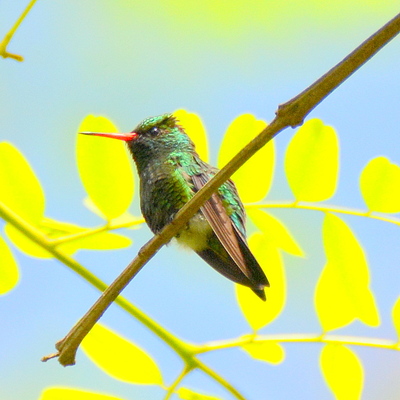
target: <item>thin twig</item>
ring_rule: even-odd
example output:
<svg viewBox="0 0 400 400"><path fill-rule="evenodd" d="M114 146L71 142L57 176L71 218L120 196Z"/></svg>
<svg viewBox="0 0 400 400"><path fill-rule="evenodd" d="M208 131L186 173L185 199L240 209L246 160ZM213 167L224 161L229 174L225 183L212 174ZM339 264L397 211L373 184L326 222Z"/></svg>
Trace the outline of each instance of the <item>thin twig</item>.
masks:
<svg viewBox="0 0 400 400"><path fill-rule="evenodd" d="M51 243L55 246L64 245L64 244L79 240L96 235L100 233L107 232L124 228L130 228L136 225L142 224L146 221L142 218L134 220L123 223L115 224L110 224L102 225L96 228L88 228L82 231L76 233L70 234L52 239L51 238Z"/></svg>
<svg viewBox="0 0 400 400"><path fill-rule="evenodd" d="M212 369L206 365L199 361L195 368L197 368L212 378L222 386L233 395L236 399L241 400L246 400L242 394L235 389L237 388L234 387L220 375L218 374Z"/></svg>
<svg viewBox="0 0 400 400"><path fill-rule="evenodd" d="M397 225L400 225L400 218L393 216L389 216L383 213L380 214L375 212L370 211L337 206L335 205L324 205L312 203L304 202L293 202L283 202L259 203L245 204L245 209L268 209L281 208L302 209L304 210L315 211L337 213L368 218L390 223Z"/></svg>
<svg viewBox="0 0 400 400"><path fill-rule="evenodd" d="M239 168L252 156L277 134L287 127L300 125L307 114L320 102L395 36L400 30L400 14L368 39L341 62L307 89L288 102L280 106L276 114L276 118L254 139L243 149L179 211L173 221L143 247L137 256L124 271L107 289L89 311L72 329L65 338L58 342L56 346L59 351L59 360L62 365L74 364L77 349L85 336L109 306L130 281L139 271L154 255L160 247L170 241L184 226L187 222L199 209L204 202Z"/></svg>
<svg viewBox="0 0 400 400"><path fill-rule="evenodd" d="M288 343L292 342L299 343L313 343L334 344L351 345L380 348L399 351L399 342L394 340L371 338L341 335L327 334L305 334L297 333L295 334L284 334L262 335L248 335L234 339L215 341L198 346L197 354L200 354L212 351L238 347L251 343L265 343L269 342L284 343Z"/></svg>
<svg viewBox="0 0 400 400"><path fill-rule="evenodd" d="M181 382L185 377L191 370L191 368L188 368L186 365L178 376L170 386L167 390L166 395L165 395L163 400L169 400L176 390L176 389Z"/></svg>
<svg viewBox="0 0 400 400"><path fill-rule="evenodd" d="M29 4L28 4L26 8L14 24L13 26L0 43L0 55L4 58L11 58L21 62L25 59L21 56L16 54L10 53L7 51L7 47L10 41L14 35L16 31L31 9L33 7L37 0L31 0Z"/></svg>
<svg viewBox="0 0 400 400"><path fill-rule="evenodd" d="M118 296L115 302L124 310L139 321L156 335L175 351L182 359L188 369L198 369L209 375L213 379L218 376L217 382L221 383L222 378L214 371L198 360L195 354L197 350L197 346L188 344L170 332L147 315L122 296ZM42 232L14 213L11 209L0 201L0 217L17 229L40 247L49 252L55 258L75 272L100 291L104 291L107 287L106 283L102 281L75 260L61 251L56 247L52 243ZM243 399L243 396L231 385L227 382L225 386L237 399ZM46 361L52 358L58 357L59 352L43 357L42 361Z"/></svg>
<svg viewBox="0 0 400 400"><path fill-rule="evenodd" d="M44 233L19 216L8 207L4 203L0 202L0 218L7 222L17 229L36 244L62 263L67 266L97 289L102 292L106 290L107 284L92 273L74 259L56 247L47 237ZM142 323L146 327L163 340L185 361L192 358L193 348L168 331L162 326L154 321L142 311L126 299L120 296L116 300L116 304Z"/></svg>

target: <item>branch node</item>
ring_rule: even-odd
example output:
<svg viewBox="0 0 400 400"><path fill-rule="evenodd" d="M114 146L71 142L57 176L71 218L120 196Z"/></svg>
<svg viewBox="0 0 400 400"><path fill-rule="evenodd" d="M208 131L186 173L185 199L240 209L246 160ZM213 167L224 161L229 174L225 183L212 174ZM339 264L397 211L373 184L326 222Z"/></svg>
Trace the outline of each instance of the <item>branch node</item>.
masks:
<svg viewBox="0 0 400 400"><path fill-rule="evenodd" d="M73 343L69 345L68 341L67 337L57 342L55 346L58 351L58 359L59 363L65 367L66 366L74 365L75 363L76 354L77 350L77 346Z"/></svg>
<svg viewBox="0 0 400 400"><path fill-rule="evenodd" d="M307 110L303 108L296 98L295 98L287 102L279 105L277 110L275 113L278 118L282 119L286 122L287 126L294 128L303 124L303 123Z"/></svg>
<svg viewBox="0 0 400 400"><path fill-rule="evenodd" d="M67 337L57 342L55 346L58 352L47 355L42 358L41 361L46 362L51 359L58 358L59 363L65 367L66 366L75 365L75 358L77 350L77 346L73 343L69 345Z"/></svg>

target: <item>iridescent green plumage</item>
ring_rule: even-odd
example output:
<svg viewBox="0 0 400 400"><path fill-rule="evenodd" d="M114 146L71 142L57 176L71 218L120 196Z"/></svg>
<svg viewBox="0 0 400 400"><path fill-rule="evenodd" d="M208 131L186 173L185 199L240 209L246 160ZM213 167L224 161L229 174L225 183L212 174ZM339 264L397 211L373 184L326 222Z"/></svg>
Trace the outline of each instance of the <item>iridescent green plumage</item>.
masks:
<svg viewBox="0 0 400 400"><path fill-rule="evenodd" d="M156 233L172 220L177 211L192 198L201 187L216 174L218 170L202 161L197 154L193 143L171 113L149 118L140 123L134 131L135 137L127 143L137 166L140 178L141 210L151 230ZM176 236L178 242L191 248L195 251L216 270L231 280L249 287L261 298L265 300L264 287L269 285L267 278L248 248L245 239L245 215L243 206L232 181L227 181L188 223L187 227Z"/></svg>
<svg viewBox="0 0 400 400"><path fill-rule="evenodd" d="M136 164L140 178L141 209L148 226L156 234L166 225L171 222L175 215L219 170L202 161L196 152L194 145L172 114L165 114L160 116L148 118L139 124L135 130L129 133L80 132L86 134L113 138L126 141ZM220 273L233 281L249 287L262 299L265 300L264 287L270 286L266 276L247 246L245 226L245 212L233 182L229 180L221 186L189 221L185 228L180 231L176 237L178 242L192 249L210 265Z"/></svg>

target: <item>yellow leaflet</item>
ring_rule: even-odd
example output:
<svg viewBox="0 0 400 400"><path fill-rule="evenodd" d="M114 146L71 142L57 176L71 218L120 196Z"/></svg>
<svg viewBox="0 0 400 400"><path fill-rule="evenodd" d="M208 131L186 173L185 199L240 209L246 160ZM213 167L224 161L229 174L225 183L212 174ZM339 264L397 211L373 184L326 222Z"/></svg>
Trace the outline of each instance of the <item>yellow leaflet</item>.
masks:
<svg viewBox="0 0 400 400"><path fill-rule="evenodd" d="M399 341L400 341L400 296L393 307L392 311L392 315L393 323L395 327Z"/></svg>
<svg viewBox="0 0 400 400"><path fill-rule="evenodd" d="M123 248L130 246L131 240L123 235L107 232L101 232L96 234L59 244L59 249L68 254L72 254L81 249L96 250L111 250ZM38 258L53 258L51 254L31 240L17 229L10 224L6 224L5 231L8 237L19 250L30 256ZM89 229L75 225L58 221L51 220L46 218L46 226L39 226L42 232L50 239L55 239L87 231ZM51 228L53 223L54 229Z"/></svg>
<svg viewBox="0 0 400 400"><path fill-rule="evenodd" d="M316 287L315 302L317 314L324 331L328 331L340 328L350 323L355 319L359 319L366 324L374 327L379 325L379 316L373 295L369 288L369 271L367 261L361 246L349 227L338 217L332 214L326 214L323 226L323 240L327 261Z"/></svg>
<svg viewBox="0 0 400 400"><path fill-rule="evenodd" d="M134 179L131 160L129 159L127 151L123 142L119 140L91 136L77 135L77 160L80 176L83 184L90 198L107 220L113 219L124 213L128 208L132 200L134 191ZM104 117L96 117L89 115L84 119L79 127L78 132L88 131L99 132L116 132L118 131L111 121Z"/></svg>
<svg viewBox="0 0 400 400"><path fill-rule="evenodd" d="M19 280L19 273L17 264L7 244L0 235L0 295L5 294L16 286Z"/></svg>
<svg viewBox="0 0 400 400"><path fill-rule="evenodd" d="M45 209L45 197L39 181L28 162L20 152L11 144L4 142L0 144L0 201L20 216L30 222L34 224L41 220Z"/></svg>
<svg viewBox="0 0 400 400"><path fill-rule="evenodd" d="M283 309L286 298L286 282L282 259L277 249L269 245L264 233L255 233L249 239L249 246L254 255L262 267L269 280L271 287L266 289L267 302L263 302L248 288L241 285L236 285L236 290L237 300L242 311L251 328L255 331L260 329L278 317Z"/></svg>
<svg viewBox="0 0 400 400"><path fill-rule="evenodd" d="M78 239L68 242L64 244L60 244L59 248L68 254L72 254L79 250L83 249L92 250L114 250L129 247L132 243L130 239L122 235L109 232L101 232L84 238Z"/></svg>
<svg viewBox="0 0 400 400"><path fill-rule="evenodd" d="M182 387L177 390L177 393L180 399L187 400L220 400L220 398L219 398L198 393L186 388Z"/></svg>
<svg viewBox="0 0 400 400"><path fill-rule="evenodd" d="M349 349L343 345L335 344L327 344L322 349L320 359L320 365L325 380L337 400L356 400L361 398L363 386L363 367L357 356Z"/></svg>
<svg viewBox="0 0 400 400"><path fill-rule="evenodd" d="M208 162L209 158L208 141L205 129L200 118L197 114L188 112L182 109L178 109L173 113L195 145L196 151L200 157L203 161Z"/></svg>
<svg viewBox="0 0 400 400"><path fill-rule="evenodd" d="M124 400L120 398L113 396L75 389L58 387L54 387L52 388L47 388L43 391L39 400Z"/></svg>
<svg viewBox="0 0 400 400"><path fill-rule="evenodd" d="M5 227L5 232L10 241L21 251L26 254L33 257L40 258L52 258L52 255L30 239L24 234L12 225L8 223Z"/></svg>
<svg viewBox="0 0 400 400"><path fill-rule="evenodd" d="M60 250L69 254L72 254L78 250L82 249L97 250L113 250L128 247L131 245L131 240L125 236L110 232L105 231L101 232L69 241L68 240L64 243L60 242L59 246ZM58 239L65 236L67 238L72 235L86 232L92 228L83 227L73 224L46 218L42 227L41 225L41 230L51 239Z"/></svg>
<svg viewBox="0 0 400 400"><path fill-rule="evenodd" d="M303 257L304 253L287 228L280 220L268 213L262 210L253 208L250 208L246 210L248 216L258 228L262 231L265 236L265 238L271 246L281 249L291 254L298 256Z"/></svg>
<svg viewBox="0 0 400 400"><path fill-rule="evenodd" d="M360 187L362 195L367 206L370 211L373 211L389 213L395 213L400 212L400 167L392 163L386 157L377 157L377 158L370 160L362 172L360 178Z"/></svg>
<svg viewBox="0 0 400 400"><path fill-rule="evenodd" d="M161 373L157 365L151 357L141 348L101 324L96 324L85 338L82 344L82 348L86 355L101 369L106 373L116 379L135 384L162 385L162 378Z"/></svg>
<svg viewBox="0 0 400 400"><path fill-rule="evenodd" d="M274 364L278 364L284 361L285 355L284 349L279 343L275 342L253 342L242 346L242 349L248 353L252 357L259 360L268 362Z"/></svg>
<svg viewBox="0 0 400 400"><path fill-rule="evenodd" d="M352 322L356 317L356 311L355 311L346 288L339 273L336 265L331 265L328 263L324 268L319 280L316 288L315 301L316 311L321 324L324 331L328 331L342 327Z"/></svg>
<svg viewBox="0 0 400 400"><path fill-rule="evenodd" d="M113 220L113 225L132 223L132 226L128 227L128 229L139 229L141 224L145 222L142 216L137 217L129 213L129 210L118 217L114 219ZM90 210L90 211L99 216L102 217L102 213L100 211L89 197L86 197L83 201L84 206Z"/></svg>
<svg viewBox="0 0 400 400"><path fill-rule="evenodd" d="M335 131L332 127L324 125L322 121L318 119L311 119L304 124L297 132L292 139L287 150L285 160L285 170L289 185L290 186L297 201L321 201L329 199L335 192L338 180L339 166L339 145L337 136Z"/></svg>
<svg viewBox="0 0 400 400"><path fill-rule="evenodd" d="M247 203L260 201L266 197L271 185L274 171L275 153L274 143L271 141L259 151L240 168L232 177L238 189L241 198L243 202ZM222 168L244 147L266 127L266 122L256 119L252 114L243 114L235 119L228 128L225 134L220 150L218 161L218 167Z"/></svg>

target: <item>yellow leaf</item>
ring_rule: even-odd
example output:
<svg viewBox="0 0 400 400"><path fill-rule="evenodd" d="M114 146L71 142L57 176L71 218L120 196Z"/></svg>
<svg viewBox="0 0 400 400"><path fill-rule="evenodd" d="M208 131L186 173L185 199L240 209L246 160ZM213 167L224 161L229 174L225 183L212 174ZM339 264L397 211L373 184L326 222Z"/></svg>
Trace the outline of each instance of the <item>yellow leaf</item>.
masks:
<svg viewBox="0 0 400 400"><path fill-rule="evenodd" d="M45 208L45 197L39 181L28 162L20 152L14 146L3 141L0 145L0 201L24 219L34 224L42 218Z"/></svg>
<svg viewBox="0 0 400 400"><path fill-rule="evenodd" d="M362 195L367 206L370 211L374 211L388 213L395 213L400 212L400 167L392 163L386 157L377 157L377 158L370 160L362 172L360 178L360 186Z"/></svg>
<svg viewBox="0 0 400 400"><path fill-rule="evenodd" d="M85 353L99 368L112 377L129 383L153 385L162 385L162 378L161 373L157 365L151 357L143 350L140 347L100 324L96 324L82 342L82 348Z"/></svg>
<svg viewBox="0 0 400 400"><path fill-rule="evenodd" d="M68 254L72 254L79 250L83 249L90 250L113 250L125 248L130 246L132 242L129 238L119 234L108 232L101 232L85 237L64 243L60 243L59 248L64 252Z"/></svg>
<svg viewBox="0 0 400 400"><path fill-rule="evenodd" d="M129 247L132 244L130 239L122 235L104 231L81 237L70 241L68 240L64 243L60 242L58 248L67 254L72 254L81 249L94 250L112 250ZM5 231L8 237L19 250L30 256L38 258L52 258L53 255L34 242L10 224L6 224ZM49 239L57 239L80 233L87 232L91 228L85 228L72 224L46 218L37 226Z"/></svg>
<svg viewBox="0 0 400 400"><path fill-rule="evenodd" d="M130 226L126 226L127 229L139 229L141 224L145 223L143 216L138 217L131 214L130 214L129 210L113 220L113 225L128 224L131 222L134 223ZM84 206L92 212L102 218L102 213L88 196L83 201Z"/></svg>
<svg viewBox="0 0 400 400"><path fill-rule="evenodd" d="M285 355L284 349L279 343L275 342L252 342L242 346L242 349L248 353L252 357L259 360L268 362L274 364L278 364L284 361Z"/></svg>
<svg viewBox="0 0 400 400"><path fill-rule="evenodd" d="M182 387L177 390L178 397L184 400L220 400L220 398L219 398L198 393L186 388Z"/></svg>
<svg viewBox="0 0 400 400"><path fill-rule="evenodd" d="M259 229L264 233L266 239L271 246L281 249L291 254L298 256L303 257L304 253L285 225L275 217L268 213L259 209L251 208L246 210L248 216L256 226Z"/></svg>
<svg viewBox="0 0 400 400"><path fill-rule="evenodd" d="M132 200L134 189L134 179L131 160L129 159L127 151L124 147L124 143L118 140L109 139L92 136L77 135L77 159L78 167L81 179L86 190L91 199L107 220L113 219L124 213L128 208ZM79 128L78 132L88 131L99 132L117 132L117 128L105 117L96 117L89 115L82 122Z"/></svg>
<svg viewBox="0 0 400 400"><path fill-rule="evenodd" d="M394 325L399 339L400 341L400 297L399 297L396 302L394 306L393 305L392 314L393 323Z"/></svg>
<svg viewBox="0 0 400 400"><path fill-rule="evenodd" d="M356 400L361 398L363 386L363 367L357 356L349 349L343 345L335 344L328 344L323 347L321 352L320 363L321 369L325 380L337 400Z"/></svg>
<svg viewBox="0 0 400 400"><path fill-rule="evenodd" d="M338 217L332 214L326 214L323 226L323 239L327 262L317 284L315 298L316 311L324 331L328 331L340 328L348 324L357 318L366 324L375 327L379 325L379 316L373 295L369 288L369 271L367 261L361 246L349 227Z"/></svg>
<svg viewBox="0 0 400 400"><path fill-rule="evenodd" d="M5 294L16 286L19 280L19 276L18 267L14 258L7 244L0 235L0 295Z"/></svg>
<svg viewBox="0 0 400 400"><path fill-rule="evenodd" d="M339 168L339 148L338 139L335 131L332 127L324 125L322 121L318 119L311 119L304 124L297 132L292 139L287 150L285 160L285 169L288 182L297 201L321 201L329 199L335 192L337 184Z"/></svg>
<svg viewBox="0 0 400 400"><path fill-rule="evenodd" d="M286 296L286 287L285 276L282 259L277 249L270 246L264 234L262 233L255 233L249 239L249 246L254 255L264 270L270 282L271 287L266 289L267 302L263 302L248 288L241 285L236 285L236 292L237 298L240 308L249 324L254 331L258 330L272 321L278 316L284 307Z"/></svg>
<svg viewBox="0 0 400 400"><path fill-rule="evenodd" d="M27 237L27 236L17 229L12 225L8 223L5 227L5 232L10 241L21 251L26 254L32 257L45 259L48 258L53 258L52 254L47 251Z"/></svg>
<svg viewBox="0 0 400 400"><path fill-rule="evenodd" d="M182 109L178 109L173 113L190 138L194 142L196 150L200 157L203 161L208 162L209 158L208 143L206 132L204 127L200 118L197 114L188 112Z"/></svg>
<svg viewBox="0 0 400 400"><path fill-rule="evenodd" d="M70 388L54 387L50 387L52 388L47 388L43 391L39 400L122 400L121 398L113 396L86 391L75 389Z"/></svg>
<svg viewBox="0 0 400 400"><path fill-rule="evenodd" d="M274 141L270 141L238 170L232 177L237 187L240 196L243 202L247 203L260 201L266 197L271 185L274 171L275 153ZM221 145L218 161L218 167L222 168L244 147L262 131L266 126L266 122L257 119L251 114L243 114L235 119L228 128Z"/></svg>
<svg viewBox="0 0 400 400"><path fill-rule="evenodd" d="M59 247L62 251L71 254L81 249L98 250L113 250L128 247L131 245L131 240L123 235L105 231L100 232L77 238L71 241L68 240L64 243L60 242ZM75 235L85 233L90 233L91 228L83 227L73 224L54 220L46 217L42 222L40 229L51 239L59 239L63 237L67 238L71 235Z"/></svg>

